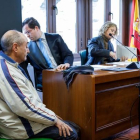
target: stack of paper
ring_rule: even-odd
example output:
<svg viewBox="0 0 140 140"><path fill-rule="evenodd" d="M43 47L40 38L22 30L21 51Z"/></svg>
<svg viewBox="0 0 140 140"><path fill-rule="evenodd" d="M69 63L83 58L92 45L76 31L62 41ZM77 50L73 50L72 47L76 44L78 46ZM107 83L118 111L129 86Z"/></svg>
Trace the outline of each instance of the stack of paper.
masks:
<svg viewBox="0 0 140 140"><path fill-rule="evenodd" d="M122 62L118 62L106 63L107 64L120 65L128 65L132 63L133 62L123 61Z"/></svg>
<svg viewBox="0 0 140 140"><path fill-rule="evenodd" d="M98 70L105 69L118 67L116 65L110 66L98 65L91 65L94 69L94 70Z"/></svg>

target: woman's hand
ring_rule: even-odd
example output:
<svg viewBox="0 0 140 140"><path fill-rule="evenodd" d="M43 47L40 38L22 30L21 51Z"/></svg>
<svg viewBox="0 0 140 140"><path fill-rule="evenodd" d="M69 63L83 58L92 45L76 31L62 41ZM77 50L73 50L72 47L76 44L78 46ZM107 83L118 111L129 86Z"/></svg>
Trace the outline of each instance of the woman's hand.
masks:
<svg viewBox="0 0 140 140"><path fill-rule="evenodd" d="M111 51L110 50L110 55L112 58L116 60L117 58L116 53L115 53Z"/></svg>
<svg viewBox="0 0 140 140"><path fill-rule="evenodd" d="M121 61L124 61L128 59L128 57L123 56L122 58L121 56Z"/></svg>

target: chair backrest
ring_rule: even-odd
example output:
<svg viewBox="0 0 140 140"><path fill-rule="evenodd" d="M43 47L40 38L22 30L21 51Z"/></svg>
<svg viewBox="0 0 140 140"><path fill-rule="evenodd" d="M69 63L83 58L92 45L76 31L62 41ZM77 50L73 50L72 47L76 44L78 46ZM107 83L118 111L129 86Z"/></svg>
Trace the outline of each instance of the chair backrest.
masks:
<svg viewBox="0 0 140 140"><path fill-rule="evenodd" d="M41 100L43 101L43 95L42 90L40 90L39 86L42 86L38 84L36 84L35 77L35 73L34 68L29 62L28 65L27 69L30 77L32 81L33 85L36 89Z"/></svg>
<svg viewBox="0 0 140 140"><path fill-rule="evenodd" d="M87 61L87 50L83 50L79 51L79 52L81 60L81 65L84 65Z"/></svg>

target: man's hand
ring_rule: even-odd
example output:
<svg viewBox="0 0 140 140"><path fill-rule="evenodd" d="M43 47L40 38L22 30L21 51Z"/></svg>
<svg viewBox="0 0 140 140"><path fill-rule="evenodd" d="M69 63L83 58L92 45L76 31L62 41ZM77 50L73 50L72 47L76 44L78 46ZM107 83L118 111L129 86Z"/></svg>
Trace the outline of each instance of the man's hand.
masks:
<svg viewBox="0 0 140 140"><path fill-rule="evenodd" d="M56 115L57 118L61 120L63 120L60 116Z"/></svg>
<svg viewBox="0 0 140 140"><path fill-rule="evenodd" d="M59 119L57 119L57 121L55 125L57 128L58 126L59 131L59 135L62 136L62 134L65 138L67 135L70 136L70 131L73 131L72 128Z"/></svg>
<svg viewBox="0 0 140 140"><path fill-rule="evenodd" d="M57 66L56 70L61 71L61 70L65 70L66 68L70 67L70 64L68 63L64 63L66 64L61 64L58 66Z"/></svg>
<svg viewBox="0 0 140 140"><path fill-rule="evenodd" d="M116 53L115 53L111 51L110 50L110 55L112 58L116 60L117 58Z"/></svg>

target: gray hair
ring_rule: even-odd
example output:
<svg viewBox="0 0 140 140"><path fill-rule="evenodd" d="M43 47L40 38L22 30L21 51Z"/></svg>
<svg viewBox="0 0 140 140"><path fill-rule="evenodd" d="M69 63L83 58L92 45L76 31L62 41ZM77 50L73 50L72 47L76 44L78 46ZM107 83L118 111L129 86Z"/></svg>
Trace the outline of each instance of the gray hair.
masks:
<svg viewBox="0 0 140 140"><path fill-rule="evenodd" d="M13 43L18 43L16 44L22 45L24 42L24 40L20 33L21 32L19 32L15 30L11 30L9 31L8 31L3 35L1 39L1 43L2 49L4 53L9 54L12 50Z"/></svg>
<svg viewBox="0 0 140 140"><path fill-rule="evenodd" d="M99 36L104 34L110 27L116 27L116 30L115 35L119 34L118 33L118 29L116 24L111 22L112 21L108 21L104 23L100 29L98 34Z"/></svg>

